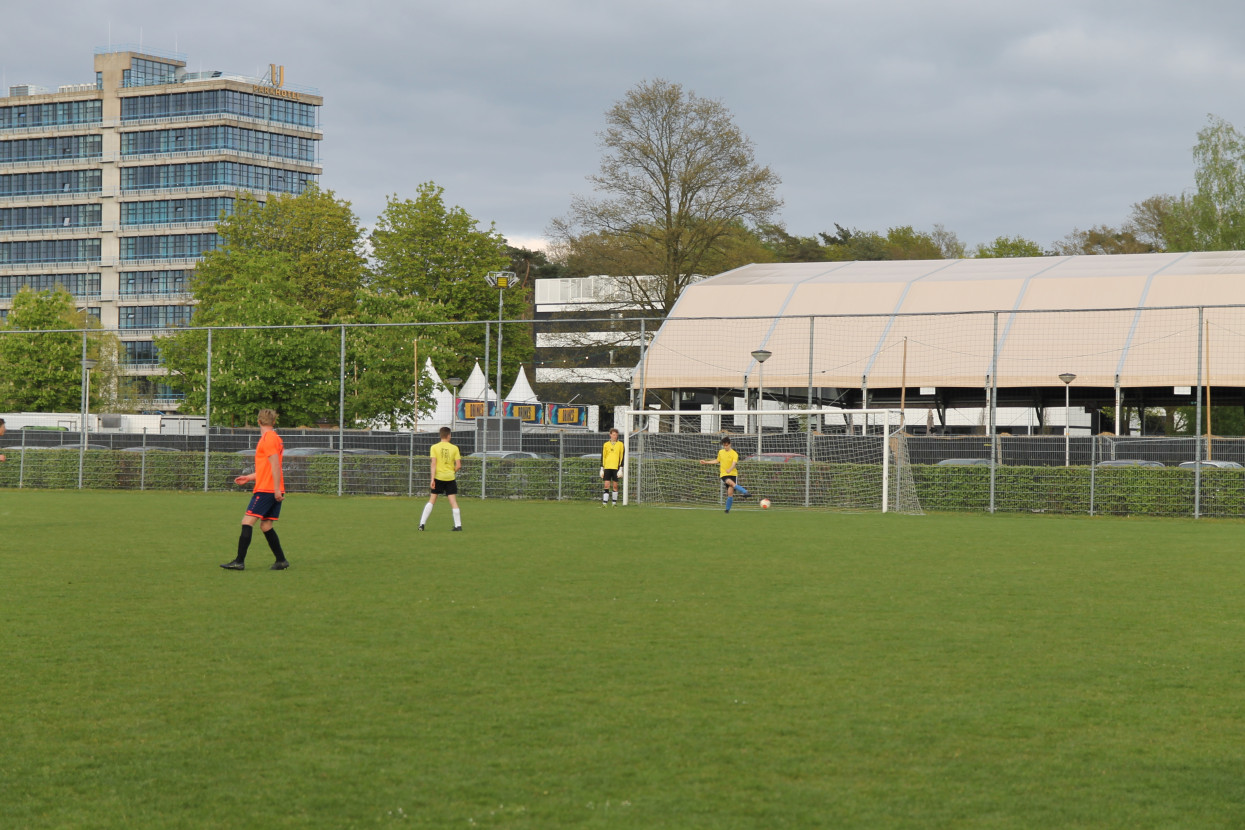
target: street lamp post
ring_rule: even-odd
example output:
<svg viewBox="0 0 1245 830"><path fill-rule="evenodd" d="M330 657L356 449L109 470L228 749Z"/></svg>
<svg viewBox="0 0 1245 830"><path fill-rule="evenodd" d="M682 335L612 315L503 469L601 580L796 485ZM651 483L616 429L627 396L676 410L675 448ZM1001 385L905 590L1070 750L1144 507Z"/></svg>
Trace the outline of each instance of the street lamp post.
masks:
<svg viewBox="0 0 1245 830"><path fill-rule="evenodd" d="M757 454L762 453L762 418L761 414L763 401L763 368L764 362L772 356L772 352L764 349L758 349L751 352L751 356L758 362L759 368L758 376L757 427Z"/></svg>
<svg viewBox="0 0 1245 830"><path fill-rule="evenodd" d="M496 383L498 433L498 449L502 449L502 407L501 394L502 372L502 331L504 290L513 286L516 274L508 271L496 271L487 273L486 278L490 285L497 289L499 298L498 313ZM485 410L485 416L487 419L487 395L486 393Z"/></svg>
<svg viewBox="0 0 1245 830"><path fill-rule="evenodd" d="M1059 375L1059 379L1065 383L1065 467L1070 466L1070 384L1078 377L1073 373L1063 373Z"/></svg>

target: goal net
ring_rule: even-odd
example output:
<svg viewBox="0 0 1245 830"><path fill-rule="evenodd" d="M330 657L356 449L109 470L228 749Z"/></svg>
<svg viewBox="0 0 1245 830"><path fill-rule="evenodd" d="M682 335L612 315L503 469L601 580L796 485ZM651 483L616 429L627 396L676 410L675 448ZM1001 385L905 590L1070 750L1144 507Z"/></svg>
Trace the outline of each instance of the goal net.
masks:
<svg viewBox="0 0 1245 830"><path fill-rule="evenodd" d="M898 410L813 408L778 410L632 410L627 413L624 471L624 503L689 507L720 508L725 496L716 460L722 438L729 437L738 456L738 483L749 491L749 498L735 500L735 506L751 509L767 498L774 509L805 508L840 511L922 513ZM712 466L698 463L713 459Z"/></svg>

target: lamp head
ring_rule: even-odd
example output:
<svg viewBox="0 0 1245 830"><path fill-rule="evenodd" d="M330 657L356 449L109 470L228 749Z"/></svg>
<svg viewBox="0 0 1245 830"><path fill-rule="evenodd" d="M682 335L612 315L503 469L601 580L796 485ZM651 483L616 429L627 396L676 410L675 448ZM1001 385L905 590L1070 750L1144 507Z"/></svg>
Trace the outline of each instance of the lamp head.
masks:
<svg viewBox="0 0 1245 830"><path fill-rule="evenodd" d="M1067 385L1071 385L1069 384L1076 379L1077 375L1073 373L1063 373L1059 375L1059 379Z"/></svg>
<svg viewBox="0 0 1245 830"><path fill-rule="evenodd" d="M758 349L751 352L751 356L760 363L762 364L772 356L772 352L764 349Z"/></svg>

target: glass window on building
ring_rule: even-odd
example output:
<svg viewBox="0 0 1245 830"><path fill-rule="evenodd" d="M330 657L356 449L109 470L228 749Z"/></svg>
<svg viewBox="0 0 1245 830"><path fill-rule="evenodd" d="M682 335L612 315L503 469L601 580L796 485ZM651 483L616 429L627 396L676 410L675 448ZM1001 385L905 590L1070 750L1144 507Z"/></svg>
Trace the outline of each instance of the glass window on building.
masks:
<svg viewBox="0 0 1245 830"><path fill-rule="evenodd" d="M188 272L184 270L158 270L160 271L120 272L120 294L125 295L163 295L188 293Z"/></svg>

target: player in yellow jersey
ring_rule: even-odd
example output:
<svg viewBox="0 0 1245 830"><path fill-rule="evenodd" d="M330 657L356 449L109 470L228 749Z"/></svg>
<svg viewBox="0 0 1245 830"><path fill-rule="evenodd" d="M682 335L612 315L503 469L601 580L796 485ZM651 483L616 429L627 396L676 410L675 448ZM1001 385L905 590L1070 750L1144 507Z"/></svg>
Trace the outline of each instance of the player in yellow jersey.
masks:
<svg viewBox="0 0 1245 830"><path fill-rule="evenodd" d="M457 491L456 474L461 468L461 456L459 450L450 440L453 431L447 427L442 427L439 432L441 440L430 449L430 496L420 519L419 530L423 531L439 494L447 496L451 506L454 525L452 531L462 531L461 515L456 498Z"/></svg>
<svg viewBox="0 0 1245 830"><path fill-rule="evenodd" d="M715 459L700 460L701 465L710 465L715 463L719 464L720 480L726 488L725 513L729 513L732 507L735 493L737 493L742 497L749 495L748 491L737 482L738 474L737 468L738 454L731 446L731 441L730 437L725 437L721 441L722 446Z"/></svg>
<svg viewBox="0 0 1245 830"><path fill-rule="evenodd" d="M602 464L600 474L603 481L604 489L602 499L602 508L611 504L611 490L612 492L612 504L615 508L618 504L618 485L624 461L624 444L618 440L619 432L616 428L609 431L609 440L603 444L602 455Z"/></svg>

